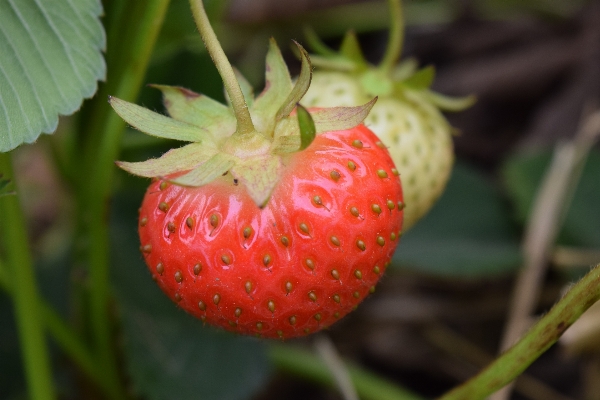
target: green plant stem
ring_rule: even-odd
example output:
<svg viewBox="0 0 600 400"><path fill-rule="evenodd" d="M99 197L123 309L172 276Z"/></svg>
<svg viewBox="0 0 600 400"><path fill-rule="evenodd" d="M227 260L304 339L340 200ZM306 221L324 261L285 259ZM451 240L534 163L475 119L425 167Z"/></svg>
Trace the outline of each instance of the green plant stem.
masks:
<svg viewBox="0 0 600 400"><path fill-rule="evenodd" d="M385 54L379 66L379 68L387 73L391 71L401 55L404 38L404 18L402 9L401 0L388 0L390 10L391 22L388 42Z"/></svg>
<svg viewBox="0 0 600 400"><path fill-rule="evenodd" d="M0 197L0 233L6 254L6 259L9 269L8 273L14 286L13 300L23 360L30 398L38 400L50 400L56 398L49 355L43 328L40 318L39 296L37 288L26 228L26 222L20 206L18 196L14 195ZM10 153L0 153L0 169L6 178L14 179Z"/></svg>
<svg viewBox="0 0 600 400"><path fill-rule="evenodd" d="M241 135L248 134L255 131L255 130L243 93L237 80L233 69L226 56L209 22L202 0L189 0L194 18L207 50L211 57L218 71L221 76L235 114L237 122L237 128L236 133Z"/></svg>
<svg viewBox="0 0 600 400"><path fill-rule="evenodd" d="M91 142L98 142L98 147L92 146L95 151L86 160L88 164L86 179L83 183L83 193L80 198L82 217L85 222L86 236L89 240L88 252L91 284L90 293L91 300L90 313L93 336L100 368L111 383L113 398L124 398L118 375L118 366L111 339L112 326L109 311L110 292L109 287L110 245L108 227L108 201L110 196L114 171L114 161L118 156L125 123L115 112L106 113L107 103L96 103L100 105L93 111L106 116L102 122L98 137L89 138ZM117 77L109 74L109 88L115 96L128 101L134 101L141 87L152 51L170 0L153 0L138 3L129 21L136 27L128 30L132 34L125 39L128 45L127 51L121 51L123 58L118 61L123 64Z"/></svg>
<svg viewBox="0 0 600 400"><path fill-rule="evenodd" d="M440 400L474 400L483 399L500 389L513 380L544 352L559 339L566 329L574 323L584 311L600 299L600 263L576 284L569 291L539 322L512 347L472 379L441 397Z"/></svg>
<svg viewBox="0 0 600 400"><path fill-rule="evenodd" d="M96 370L96 366L94 358L83 342L54 309L41 298L39 301L39 309L41 318L48 330L48 332L62 349L81 369L90 379L106 390L108 387L107 383L103 378L105 375ZM0 259L0 288L10 295L15 295L6 271L4 264ZM110 395L108 389L106 395Z"/></svg>
<svg viewBox="0 0 600 400"><path fill-rule="evenodd" d="M278 369L303 377L317 383L330 387L335 387L335 380L331 372L327 366L320 358L309 351L287 345L275 344L277 345L271 345L269 355L271 360ZM359 396L364 400L423 400L423 398L404 389L374 374L355 366L347 365L347 370Z"/></svg>

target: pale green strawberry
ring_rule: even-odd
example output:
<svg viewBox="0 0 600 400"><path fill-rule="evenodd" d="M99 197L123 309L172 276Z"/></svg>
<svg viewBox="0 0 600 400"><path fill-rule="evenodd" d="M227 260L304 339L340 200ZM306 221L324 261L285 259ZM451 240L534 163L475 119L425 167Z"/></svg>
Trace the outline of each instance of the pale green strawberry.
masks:
<svg viewBox="0 0 600 400"><path fill-rule="evenodd" d="M307 32L310 45L318 54L311 57L315 68L312 84L301 103L306 107L354 106L365 103L368 99L378 96L378 100L365 121L366 125L377 134L390 153L399 171L403 186L405 202L404 231L408 229L427 213L442 193L450 175L454 157L451 127L439 110L458 111L471 105L474 101L473 96L454 100L428 90L434 78L434 70L431 66L417 71L415 61L411 59L395 66L395 56L386 57L380 66L370 65L364 58L354 34L350 31L346 36L338 53L329 49L311 32Z"/></svg>

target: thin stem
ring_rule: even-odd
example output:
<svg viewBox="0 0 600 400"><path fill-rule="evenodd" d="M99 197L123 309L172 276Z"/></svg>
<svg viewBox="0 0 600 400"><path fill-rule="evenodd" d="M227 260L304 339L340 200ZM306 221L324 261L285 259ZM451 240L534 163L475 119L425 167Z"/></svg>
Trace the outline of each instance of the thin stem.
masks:
<svg viewBox="0 0 600 400"><path fill-rule="evenodd" d="M457 362L452 362L448 367L449 373L462 381L468 377L472 376L472 368L480 369L494 361L495 357L444 325L439 324L435 324L423 331L424 337L437 348L452 356ZM516 381L515 389L523 396L531 400L569 400L569 397L560 393L546 383L527 373L523 373ZM465 364L464 369L459 366Z"/></svg>
<svg viewBox="0 0 600 400"><path fill-rule="evenodd" d="M49 333L70 358L76 363L89 378L95 381L102 387L106 386L102 379L104 375L97 372L94 359L92 355L77 335L53 308L42 299L39 299L39 309L42 321L45 323ZM14 295L14 292L6 273L6 268L2 260L0 260L0 288L10 295Z"/></svg>
<svg viewBox="0 0 600 400"><path fill-rule="evenodd" d="M315 340L315 349L335 379L337 386L344 399L345 400L359 400L358 394L351 379L345 364L341 358L331 339L323 334L320 334Z"/></svg>
<svg viewBox="0 0 600 400"><path fill-rule="evenodd" d="M385 72L390 72L401 55L404 39L404 19L401 0L388 0L390 12L391 22L388 41L386 51L382 60L379 66L379 68Z"/></svg>
<svg viewBox="0 0 600 400"><path fill-rule="evenodd" d="M25 373L29 390L29 397L38 400L50 400L56 398L51 369L50 359L44 334L43 325L40 320L39 297L28 240L25 219L20 206L18 195L0 196L0 233L6 254L6 260L10 270L10 276L14 286L13 299ZM0 170L6 177L14 180L10 153L0 153Z"/></svg>
<svg viewBox="0 0 600 400"><path fill-rule="evenodd" d="M569 142L557 145L552 162L536 195L531 216L528 222L524 240L524 265L516 281L507 323L501 345L501 350L505 350L516 341L524 331L537 302L541 288L542 279L546 271L552 247L557 237L565 215L578 182L587 156L600 132L600 111L597 111L586 118L575 139ZM507 387L501 392L496 394L493 400L500 400L509 398L511 388Z"/></svg>
<svg viewBox="0 0 600 400"><path fill-rule="evenodd" d="M331 387L335 387L335 380L328 368L322 360L311 352L287 345L282 345L277 344L271 346L269 355L271 360L278 369L292 373L326 386ZM423 400L423 398L408 391L374 374L355 366L347 365L346 367L357 392L361 399L366 400Z"/></svg>
<svg viewBox="0 0 600 400"><path fill-rule="evenodd" d="M560 338L567 328L573 324L581 315L585 311L600 299L600 263L576 284L571 289L522 339L485 369L473 378L462 385L441 397L440 400L474 400L483 399L500 389L518 376L534 361Z"/></svg>
<svg viewBox="0 0 600 400"><path fill-rule="evenodd" d="M189 0L194 18L207 50L211 57L222 79L236 117L237 123L237 133L241 135L251 133L255 130L243 93L237 80L233 69L220 45L215 33L211 26L205 10L202 0Z"/></svg>
<svg viewBox="0 0 600 400"><path fill-rule="evenodd" d="M110 247L107 216L108 212L108 201L111 191L114 168L114 161L118 155L125 124L115 112L107 113L102 123L99 136L90 138L91 142L98 141L98 146L92 148L96 151L87 158L89 172L83 185L80 200L82 220L86 222L87 237L90 241L88 251L91 285L90 294L91 298L90 315L96 350L101 369L111 383L112 390L121 398L125 397L118 375L118 366L111 339L111 321L109 313L110 287L109 283ZM122 72L109 83L112 94L124 100L134 101L139 92L151 54L169 3L169 0L154 0L137 4L130 20L137 22L131 36L127 37L128 48L120 53L125 55L120 61L123 65L114 67ZM94 110L94 114L106 112L107 103L97 103L101 104Z"/></svg>

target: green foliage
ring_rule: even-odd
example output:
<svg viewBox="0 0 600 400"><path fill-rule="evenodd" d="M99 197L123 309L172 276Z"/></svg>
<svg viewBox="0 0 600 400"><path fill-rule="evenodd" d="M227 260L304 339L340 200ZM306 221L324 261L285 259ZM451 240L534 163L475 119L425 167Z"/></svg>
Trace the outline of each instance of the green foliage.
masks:
<svg viewBox="0 0 600 400"><path fill-rule="evenodd" d="M394 265L427 273L450 277L476 278L510 273L518 267L520 262L520 251L518 231L510 224L510 212L498 190L480 173L459 161L455 166L445 192L430 212L403 237L394 257Z"/></svg>
<svg viewBox="0 0 600 400"><path fill-rule="evenodd" d="M97 89L97 81L105 78L105 65L101 52L105 45L105 34L99 19L102 8L99 0L38 2L31 0L9 1L1 0L0 8L0 72L0 152L6 152L24 143L34 142L42 132L51 133L56 129L59 115L69 115L79 108L83 99L91 97Z"/></svg>
<svg viewBox="0 0 600 400"><path fill-rule="evenodd" d="M600 198L600 151L594 150L589 155L581 176L580 181L574 194L562 228L559 235L558 243L565 245L588 247L600 247L600 209L598 205ZM546 150L533 153L514 155L506 161L502 169L502 177L507 192L514 206L515 211L514 218L523 225L531 212L536 189L540 184L552 157L552 150Z"/></svg>

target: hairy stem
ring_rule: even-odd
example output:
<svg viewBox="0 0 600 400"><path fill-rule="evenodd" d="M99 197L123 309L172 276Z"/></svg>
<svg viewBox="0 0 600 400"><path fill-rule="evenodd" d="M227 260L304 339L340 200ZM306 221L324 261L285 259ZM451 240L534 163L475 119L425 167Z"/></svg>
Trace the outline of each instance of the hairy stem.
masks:
<svg viewBox="0 0 600 400"><path fill-rule="evenodd" d="M404 18L402 9L401 0L388 0L390 11L391 23L389 35L386 51L379 67L382 70L386 72L390 72L401 55L404 38Z"/></svg>
<svg viewBox="0 0 600 400"><path fill-rule="evenodd" d="M30 398L38 400L50 400L56 398L51 369L50 359L44 333L43 325L40 320L39 294L37 288L26 228L26 222L20 206L18 196L14 195L0 196L0 233L6 254L5 257L10 271L2 271L9 274L14 286L13 300L23 360ZM0 169L6 178L14 179L10 153L0 153Z"/></svg>
<svg viewBox="0 0 600 400"><path fill-rule="evenodd" d="M331 387L335 387L335 380L331 372L328 367L320 358L309 351L287 345L278 345L271 345L269 356L271 360L277 368L283 371L293 373L294 375L301 376L317 383ZM423 400L423 398L387 381L376 375L358 367L348 365L346 368L360 398L364 400Z"/></svg>
<svg viewBox="0 0 600 400"><path fill-rule="evenodd" d="M518 276L511 301L511 306L501 345L501 351L505 350L519 338L523 332L538 301L543 278L547 269L552 246L554 245L576 187L588 154L600 133L600 111L597 111L586 117L575 139L569 142L558 144L555 150L553 159L539 188L532 208L532 212L526 228L524 240L524 265ZM508 387L501 392L493 396L493 400L499 400L508 399L512 388Z"/></svg>
<svg viewBox="0 0 600 400"><path fill-rule="evenodd" d="M566 329L570 326L580 317L583 312L600 299L600 263L575 285L570 290L537 324L511 348L476 376L462 385L441 397L440 400L474 400L483 399L500 389L521 374L526 368L559 339Z"/></svg>
<svg viewBox="0 0 600 400"><path fill-rule="evenodd" d="M250 133L255 131L250 114L241 89L235 75L234 71L217 39L216 35L209 22L202 0L190 0L190 3L194 18L208 52L221 76L235 114L237 122L237 128L236 132L241 135Z"/></svg>

